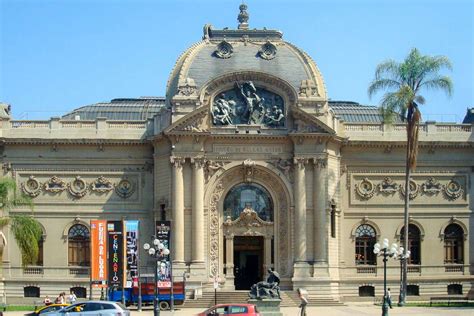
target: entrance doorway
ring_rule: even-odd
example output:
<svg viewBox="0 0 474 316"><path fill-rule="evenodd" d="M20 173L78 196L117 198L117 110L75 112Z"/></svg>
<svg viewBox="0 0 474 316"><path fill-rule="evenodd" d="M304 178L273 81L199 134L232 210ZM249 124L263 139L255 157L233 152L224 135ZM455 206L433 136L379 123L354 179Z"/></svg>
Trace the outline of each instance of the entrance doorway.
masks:
<svg viewBox="0 0 474 316"><path fill-rule="evenodd" d="M235 287L236 290L249 290L252 285L262 280L263 280L263 270L264 240L262 236L236 236L234 239L234 265Z"/></svg>

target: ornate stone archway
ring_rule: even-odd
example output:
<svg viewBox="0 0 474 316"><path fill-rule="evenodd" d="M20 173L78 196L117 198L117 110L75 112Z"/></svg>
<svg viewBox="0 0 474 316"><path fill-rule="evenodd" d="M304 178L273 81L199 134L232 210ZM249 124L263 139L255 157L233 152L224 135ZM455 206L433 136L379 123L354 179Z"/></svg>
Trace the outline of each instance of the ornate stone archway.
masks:
<svg viewBox="0 0 474 316"><path fill-rule="evenodd" d="M223 251L222 252L225 230L223 211L223 201L228 191L236 185L243 182L252 182L257 183L265 187L271 195L274 203L274 219L271 230L274 231L274 268L279 272L282 277L290 277L292 273L291 232L291 221L290 217L291 209L291 195L286 183L272 170L272 166L262 163L247 160L239 164L233 164L213 179L208 187L210 193L208 196L209 208L209 276L211 279L222 274ZM244 230L249 234L261 235L266 228L262 224L262 228L254 229L251 228Z"/></svg>

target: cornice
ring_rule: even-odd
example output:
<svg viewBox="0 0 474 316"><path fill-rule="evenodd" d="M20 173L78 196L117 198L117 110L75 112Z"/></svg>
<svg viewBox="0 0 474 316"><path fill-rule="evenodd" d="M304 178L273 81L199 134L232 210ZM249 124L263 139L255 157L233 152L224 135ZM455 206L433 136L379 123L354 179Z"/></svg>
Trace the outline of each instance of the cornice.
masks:
<svg viewBox="0 0 474 316"><path fill-rule="evenodd" d="M147 145L151 142L147 139L123 139L119 140L107 139L85 139L81 138L57 139L47 139L17 138L2 138L0 142L5 145L50 145L54 146L59 145L90 145L99 146L108 145L131 146L138 146Z"/></svg>
<svg viewBox="0 0 474 316"><path fill-rule="evenodd" d="M352 140L348 138L343 147L360 147L383 148L387 147L394 148L406 148L406 141L392 141L388 140L384 141L370 140ZM458 142L454 141L423 141L419 140L418 146L422 148L445 148L449 147L468 148L474 148L474 142L466 141L462 141Z"/></svg>

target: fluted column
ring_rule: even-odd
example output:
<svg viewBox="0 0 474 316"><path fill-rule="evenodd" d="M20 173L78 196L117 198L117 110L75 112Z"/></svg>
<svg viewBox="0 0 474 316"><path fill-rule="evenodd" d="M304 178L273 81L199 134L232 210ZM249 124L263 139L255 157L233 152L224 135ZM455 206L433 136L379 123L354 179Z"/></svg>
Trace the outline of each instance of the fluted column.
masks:
<svg viewBox="0 0 474 316"><path fill-rule="evenodd" d="M184 158L172 157L171 161L173 168L172 202L173 212L173 222L172 231L173 235L171 247L173 251L173 261L176 263L184 263L184 199L183 176L183 165L185 161Z"/></svg>
<svg viewBox="0 0 474 316"><path fill-rule="evenodd" d="M306 227L306 197L305 174L305 167L306 159L300 158L295 158L295 179L294 183L295 215L295 262L303 262L307 261Z"/></svg>
<svg viewBox="0 0 474 316"><path fill-rule="evenodd" d="M203 165L204 163L203 158L193 158L192 161L193 166L192 185L192 249L192 263L199 263L204 262L204 206L203 202L204 196L204 174Z"/></svg>
<svg viewBox="0 0 474 316"><path fill-rule="evenodd" d="M313 203L314 211L313 215L314 221L314 234L315 238L314 247L314 259L316 263L327 263L327 248L326 250L327 240L326 205L327 196L326 198L326 174L327 160L320 158L314 158L314 170L313 193Z"/></svg>

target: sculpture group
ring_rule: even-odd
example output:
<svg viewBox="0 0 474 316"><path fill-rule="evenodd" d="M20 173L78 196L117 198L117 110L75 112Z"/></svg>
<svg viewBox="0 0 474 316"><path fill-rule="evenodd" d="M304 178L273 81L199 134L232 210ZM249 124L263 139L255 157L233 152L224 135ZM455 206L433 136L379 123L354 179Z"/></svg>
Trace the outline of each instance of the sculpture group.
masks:
<svg viewBox="0 0 474 316"><path fill-rule="evenodd" d="M250 299L280 299L280 286L279 288L280 279L279 274L275 271L268 269L269 276L268 276L266 281L262 281L255 284L251 287L249 294Z"/></svg>
<svg viewBox="0 0 474 316"><path fill-rule="evenodd" d="M251 80L243 83L236 82L234 89L221 93L213 102L211 113L212 113L213 125L224 126L229 125L246 124L250 125L252 124L263 125L269 127L283 127L285 124L285 119L283 101L281 97L269 91L262 89L257 89Z"/></svg>

